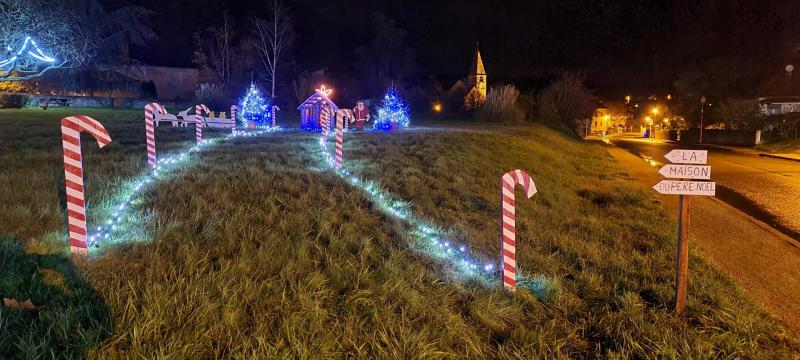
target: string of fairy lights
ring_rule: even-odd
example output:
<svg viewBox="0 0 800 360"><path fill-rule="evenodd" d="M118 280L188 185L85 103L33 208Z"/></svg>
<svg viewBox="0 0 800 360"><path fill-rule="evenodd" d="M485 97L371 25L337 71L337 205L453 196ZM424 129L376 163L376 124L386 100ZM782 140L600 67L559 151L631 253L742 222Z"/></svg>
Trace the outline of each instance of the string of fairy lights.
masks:
<svg viewBox="0 0 800 360"><path fill-rule="evenodd" d="M396 198L385 192L377 182L363 179L343 167L337 168L333 157L327 148L326 137L320 137L319 142L324 161L329 169L348 183L366 193L371 201L382 212L410 226L409 233L415 241L412 245L412 249L427 256L438 260L449 265L449 269L464 278L474 279L486 284L498 285L500 270L494 261L480 259L469 250L467 245L446 238L442 229L416 217L410 208L410 203ZM112 241L116 237L126 219L130 218L128 211L141 202L141 196L157 182L173 174L191 159L191 155L212 147L223 141L238 137L251 137L284 130L279 127L270 127L265 126L252 130L236 130L222 137L204 140L179 153L159 159L155 167L141 175L124 190L117 203L110 206L113 212L88 238L89 248L96 248L104 241ZM525 287L539 294L542 284L537 280L518 273L518 287Z"/></svg>
<svg viewBox="0 0 800 360"><path fill-rule="evenodd" d="M374 181L363 179L343 167L336 167L333 155L328 151L326 138L321 135L319 142L323 159L326 166L333 172L351 185L361 190L368 195L370 200L383 213L407 224L411 227L409 233L416 241L412 247L415 251L448 264L452 270L462 277L478 280L488 285L499 286L500 267L493 261L480 259L471 252L466 244L456 242L445 237L444 230L416 217L410 208L410 203L397 199L381 189L380 185ZM517 273L517 287L525 287L539 294L543 286L539 280Z"/></svg>
<svg viewBox="0 0 800 360"><path fill-rule="evenodd" d="M262 135L267 133L281 131L280 127L268 127L264 126L253 130L235 130L222 137L203 140L199 143L174 155L159 159L155 167L141 175L121 192L118 202L109 207L114 211L108 218L100 221L101 226L88 236L88 244L90 248L98 247L102 241L112 241L121 229L124 222L129 218L127 211L141 201L141 195L151 187L153 183L164 179L190 160L191 155L216 145L221 141L228 140L238 137L249 137Z"/></svg>

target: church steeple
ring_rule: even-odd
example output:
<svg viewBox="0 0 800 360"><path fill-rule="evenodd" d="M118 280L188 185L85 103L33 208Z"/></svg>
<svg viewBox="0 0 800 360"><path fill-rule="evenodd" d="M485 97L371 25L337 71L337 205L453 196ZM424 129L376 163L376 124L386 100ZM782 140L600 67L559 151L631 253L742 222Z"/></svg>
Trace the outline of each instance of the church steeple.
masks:
<svg viewBox="0 0 800 360"><path fill-rule="evenodd" d="M476 51L472 63L470 70L472 76L486 75L486 73L482 59L479 49L479 43L476 43Z"/></svg>
<svg viewBox="0 0 800 360"><path fill-rule="evenodd" d="M469 91L465 99L465 104L468 109L475 108L484 102L487 94L487 76L479 48L479 43L476 42L476 47L468 79Z"/></svg>

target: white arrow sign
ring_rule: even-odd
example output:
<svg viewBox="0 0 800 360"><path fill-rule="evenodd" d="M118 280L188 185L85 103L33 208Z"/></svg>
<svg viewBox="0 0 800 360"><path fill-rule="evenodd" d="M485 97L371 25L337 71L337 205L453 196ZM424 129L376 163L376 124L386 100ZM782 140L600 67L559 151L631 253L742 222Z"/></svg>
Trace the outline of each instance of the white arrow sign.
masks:
<svg viewBox="0 0 800 360"><path fill-rule="evenodd" d="M710 179L711 167L706 165L687 165L667 164L660 169L659 173L665 177L669 178L684 179L702 179L706 180Z"/></svg>
<svg viewBox="0 0 800 360"><path fill-rule="evenodd" d="M686 181L668 180L662 180L652 188L662 194L683 195L712 196L715 196L715 182Z"/></svg>
<svg viewBox="0 0 800 360"><path fill-rule="evenodd" d="M665 158L669 160L670 162L680 164L707 164L707 150L685 150L675 149L666 154Z"/></svg>

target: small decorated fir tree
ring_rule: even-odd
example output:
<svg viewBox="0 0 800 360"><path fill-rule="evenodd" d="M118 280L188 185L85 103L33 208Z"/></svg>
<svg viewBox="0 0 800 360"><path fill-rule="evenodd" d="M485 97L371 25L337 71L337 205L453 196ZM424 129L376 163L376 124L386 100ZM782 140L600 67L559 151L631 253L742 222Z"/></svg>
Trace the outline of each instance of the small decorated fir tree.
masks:
<svg viewBox="0 0 800 360"><path fill-rule="evenodd" d="M396 86L390 85L386 94L382 101L380 106L377 111L377 117L374 125L375 129L391 130L397 127L406 127L410 125L410 121L409 108L404 99L398 95Z"/></svg>
<svg viewBox="0 0 800 360"><path fill-rule="evenodd" d="M242 120L242 124L252 123L256 125L268 125L271 120L271 106L269 99L261 95L255 84L252 83L246 94L241 100L239 106L239 116Z"/></svg>

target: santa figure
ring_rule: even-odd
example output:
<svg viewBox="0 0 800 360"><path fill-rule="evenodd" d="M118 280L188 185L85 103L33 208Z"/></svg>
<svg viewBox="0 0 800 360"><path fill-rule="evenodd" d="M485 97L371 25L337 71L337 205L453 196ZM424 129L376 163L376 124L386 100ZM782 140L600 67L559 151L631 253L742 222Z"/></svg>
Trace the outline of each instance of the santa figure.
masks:
<svg viewBox="0 0 800 360"><path fill-rule="evenodd" d="M364 130L364 126L367 121L369 121L370 116L369 113L369 109L364 105L363 101L359 100L356 105L352 112L357 130L361 131Z"/></svg>

